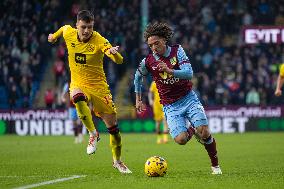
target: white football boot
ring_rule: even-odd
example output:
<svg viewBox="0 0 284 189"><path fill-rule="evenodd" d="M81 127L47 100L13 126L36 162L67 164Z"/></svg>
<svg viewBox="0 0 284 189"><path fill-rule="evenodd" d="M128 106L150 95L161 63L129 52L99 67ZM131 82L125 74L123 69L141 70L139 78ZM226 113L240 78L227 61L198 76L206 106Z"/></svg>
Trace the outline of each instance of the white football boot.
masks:
<svg viewBox="0 0 284 189"><path fill-rule="evenodd" d="M211 167L212 171L212 174L215 175L221 175L222 173L220 166L214 166L216 167Z"/></svg>
<svg viewBox="0 0 284 189"><path fill-rule="evenodd" d="M96 149L97 141L98 141L98 137L94 136L90 136L89 141L89 143L87 147L87 154L90 155L95 153Z"/></svg>
<svg viewBox="0 0 284 189"><path fill-rule="evenodd" d="M133 172L131 171L130 171L126 165L121 161L114 161L113 163L113 167L117 169L118 169L119 172L125 174L129 174Z"/></svg>

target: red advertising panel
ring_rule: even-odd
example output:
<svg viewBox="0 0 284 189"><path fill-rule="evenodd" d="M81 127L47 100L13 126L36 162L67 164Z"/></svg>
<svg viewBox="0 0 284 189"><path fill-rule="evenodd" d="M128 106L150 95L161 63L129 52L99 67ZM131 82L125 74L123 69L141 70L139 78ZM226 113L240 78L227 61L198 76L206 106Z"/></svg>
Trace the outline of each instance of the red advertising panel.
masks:
<svg viewBox="0 0 284 189"><path fill-rule="evenodd" d="M284 26L245 26L247 27L243 27L242 31L244 43L249 44L257 44L261 43L268 44L277 44L284 43Z"/></svg>

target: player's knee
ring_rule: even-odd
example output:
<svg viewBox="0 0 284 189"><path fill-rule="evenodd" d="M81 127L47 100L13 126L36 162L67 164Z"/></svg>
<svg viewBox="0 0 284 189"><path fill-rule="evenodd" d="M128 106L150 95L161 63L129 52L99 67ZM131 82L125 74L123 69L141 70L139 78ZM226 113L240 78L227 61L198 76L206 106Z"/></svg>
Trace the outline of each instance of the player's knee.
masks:
<svg viewBox="0 0 284 189"><path fill-rule="evenodd" d="M84 93L79 93L75 94L72 98L73 98L73 101L76 105L77 102L84 101L86 102L87 100L86 95L85 97Z"/></svg>
<svg viewBox="0 0 284 189"><path fill-rule="evenodd" d="M109 134L114 135L118 134L119 132L119 128L117 124L113 126L108 128L107 129L109 133Z"/></svg>
<svg viewBox="0 0 284 189"><path fill-rule="evenodd" d="M174 138L175 142L181 145L185 145L188 141L188 137L185 132L184 132L180 134Z"/></svg>
<svg viewBox="0 0 284 189"><path fill-rule="evenodd" d="M202 139L208 138L211 134L210 133L208 126L204 125L197 127L197 132Z"/></svg>

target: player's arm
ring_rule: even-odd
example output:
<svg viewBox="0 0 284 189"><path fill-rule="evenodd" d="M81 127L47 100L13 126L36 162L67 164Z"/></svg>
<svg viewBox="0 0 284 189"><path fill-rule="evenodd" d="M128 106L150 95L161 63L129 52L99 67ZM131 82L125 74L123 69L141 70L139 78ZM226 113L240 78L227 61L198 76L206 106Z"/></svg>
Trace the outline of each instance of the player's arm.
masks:
<svg viewBox="0 0 284 189"><path fill-rule="evenodd" d="M185 53L182 47L180 46L179 46L177 54L178 61L180 69L181 70L177 70L168 68L166 64L162 62L158 64L158 69L161 71L165 71L165 72L170 74L177 78L191 80L193 76L193 72L189 59Z"/></svg>
<svg viewBox="0 0 284 189"><path fill-rule="evenodd" d="M134 82L136 97L136 108L138 112L140 112L144 111L142 99L142 88L143 76L147 75L148 72L145 63L145 59L143 59L140 64L137 70L136 71L135 75Z"/></svg>
<svg viewBox="0 0 284 189"><path fill-rule="evenodd" d="M284 67L283 64L280 68L280 72L278 77L277 82L275 93L275 96L280 96L282 95L282 91L281 89L284 83L284 74L283 76L284 71Z"/></svg>
<svg viewBox="0 0 284 189"><path fill-rule="evenodd" d="M112 47L112 45L104 38L103 37L104 42L102 50L104 54L108 56L112 61L118 64L122 64L123 63L123 59L122 55L118 52L119 46Z"/></svg>
<svg viewBox="0 0 284 189"><path fill-rule="evenodd" d="M56 42L58 38L62 36L64 31L66 31L68 27L72 27L70 25L66 25L64 26L63 26L54 33L53 34L49 34L48 37L48 42L53 43L55 43Z"/></svg>

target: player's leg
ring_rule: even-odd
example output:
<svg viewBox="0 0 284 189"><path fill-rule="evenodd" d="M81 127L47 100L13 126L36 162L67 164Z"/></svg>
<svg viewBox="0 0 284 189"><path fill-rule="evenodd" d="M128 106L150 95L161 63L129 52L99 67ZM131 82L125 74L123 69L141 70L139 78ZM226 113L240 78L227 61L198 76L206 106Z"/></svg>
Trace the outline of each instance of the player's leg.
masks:
<svg viewBox="0 0 284 189"><path fill-rule="evenodd" d="M209 130L208 125L208 121L203 107L194 92L192 92L192 93L188 98L188 103L187 111L186 113L192 126L196 128L196 134L202 139L203 143L211 161L212 168L213 174L222 174L221 170L219 166L215 139L212 136Z"/></svg>
<svg viewBox="0 0 284 189"><path fill-rule="evenodd" d="M203 140L204 142L204 146L207 152L209 157L210 157L212 169L212 174L222 174L222 172L219 165L218 160L216 144L216 141L211 134L209 130L208 125L202 125L197 127L197 132Z"/></svg>
<svg viewBox="0 0 284 189"><path fill-rule="evenodd" d="M181 107L179 101L172 105L164 106L164 110L166 119L168 126L169 132L171 136L174 140L177 143L181 145L185 145L192 137L194 133L192 130L187 128L186 125L185 112L183 107Z"/></svg>
<svg viewBox="0 0 284 189"><path fill-rule="evenodd" d="M76 108L77 112L78 115L83 124L84 124L89 132L90 135L89 142L87 149L87 154L91 154L95 153L96 149L97 136L96 133L95 127L92 119L92 115L87 103L87 98L86 94L82 93L84 92L78 88L75 88L71 90L70 95Z"/></svg>
<svg viewBox="0 0 284 189"><path fill-rule="evenodd" d="M105 123L107 128L110 135L110 146L112 150L113 160L113 164L114 168L116 168L122 173L132 173L128 168L121 160L121 153L122 145L121 136L118 125L116 115L115 113L112 114L100 113L101 118L102 118Z"/></svg>
<svg viewBox="0 0 284 189"><path fill-rule="evenodd" d="M122 147L121 136L118 125L116 114L116 108L112 100L112 95L108 92L103 92L99 93L95 92L92 95L92 100L94 111L95 113L101 117L105 124L107 128L110 135L110 146L112 151L113 161L113 167L117 169L122 173L132 173L127 167L121 160L121 153Z"/></svg>

